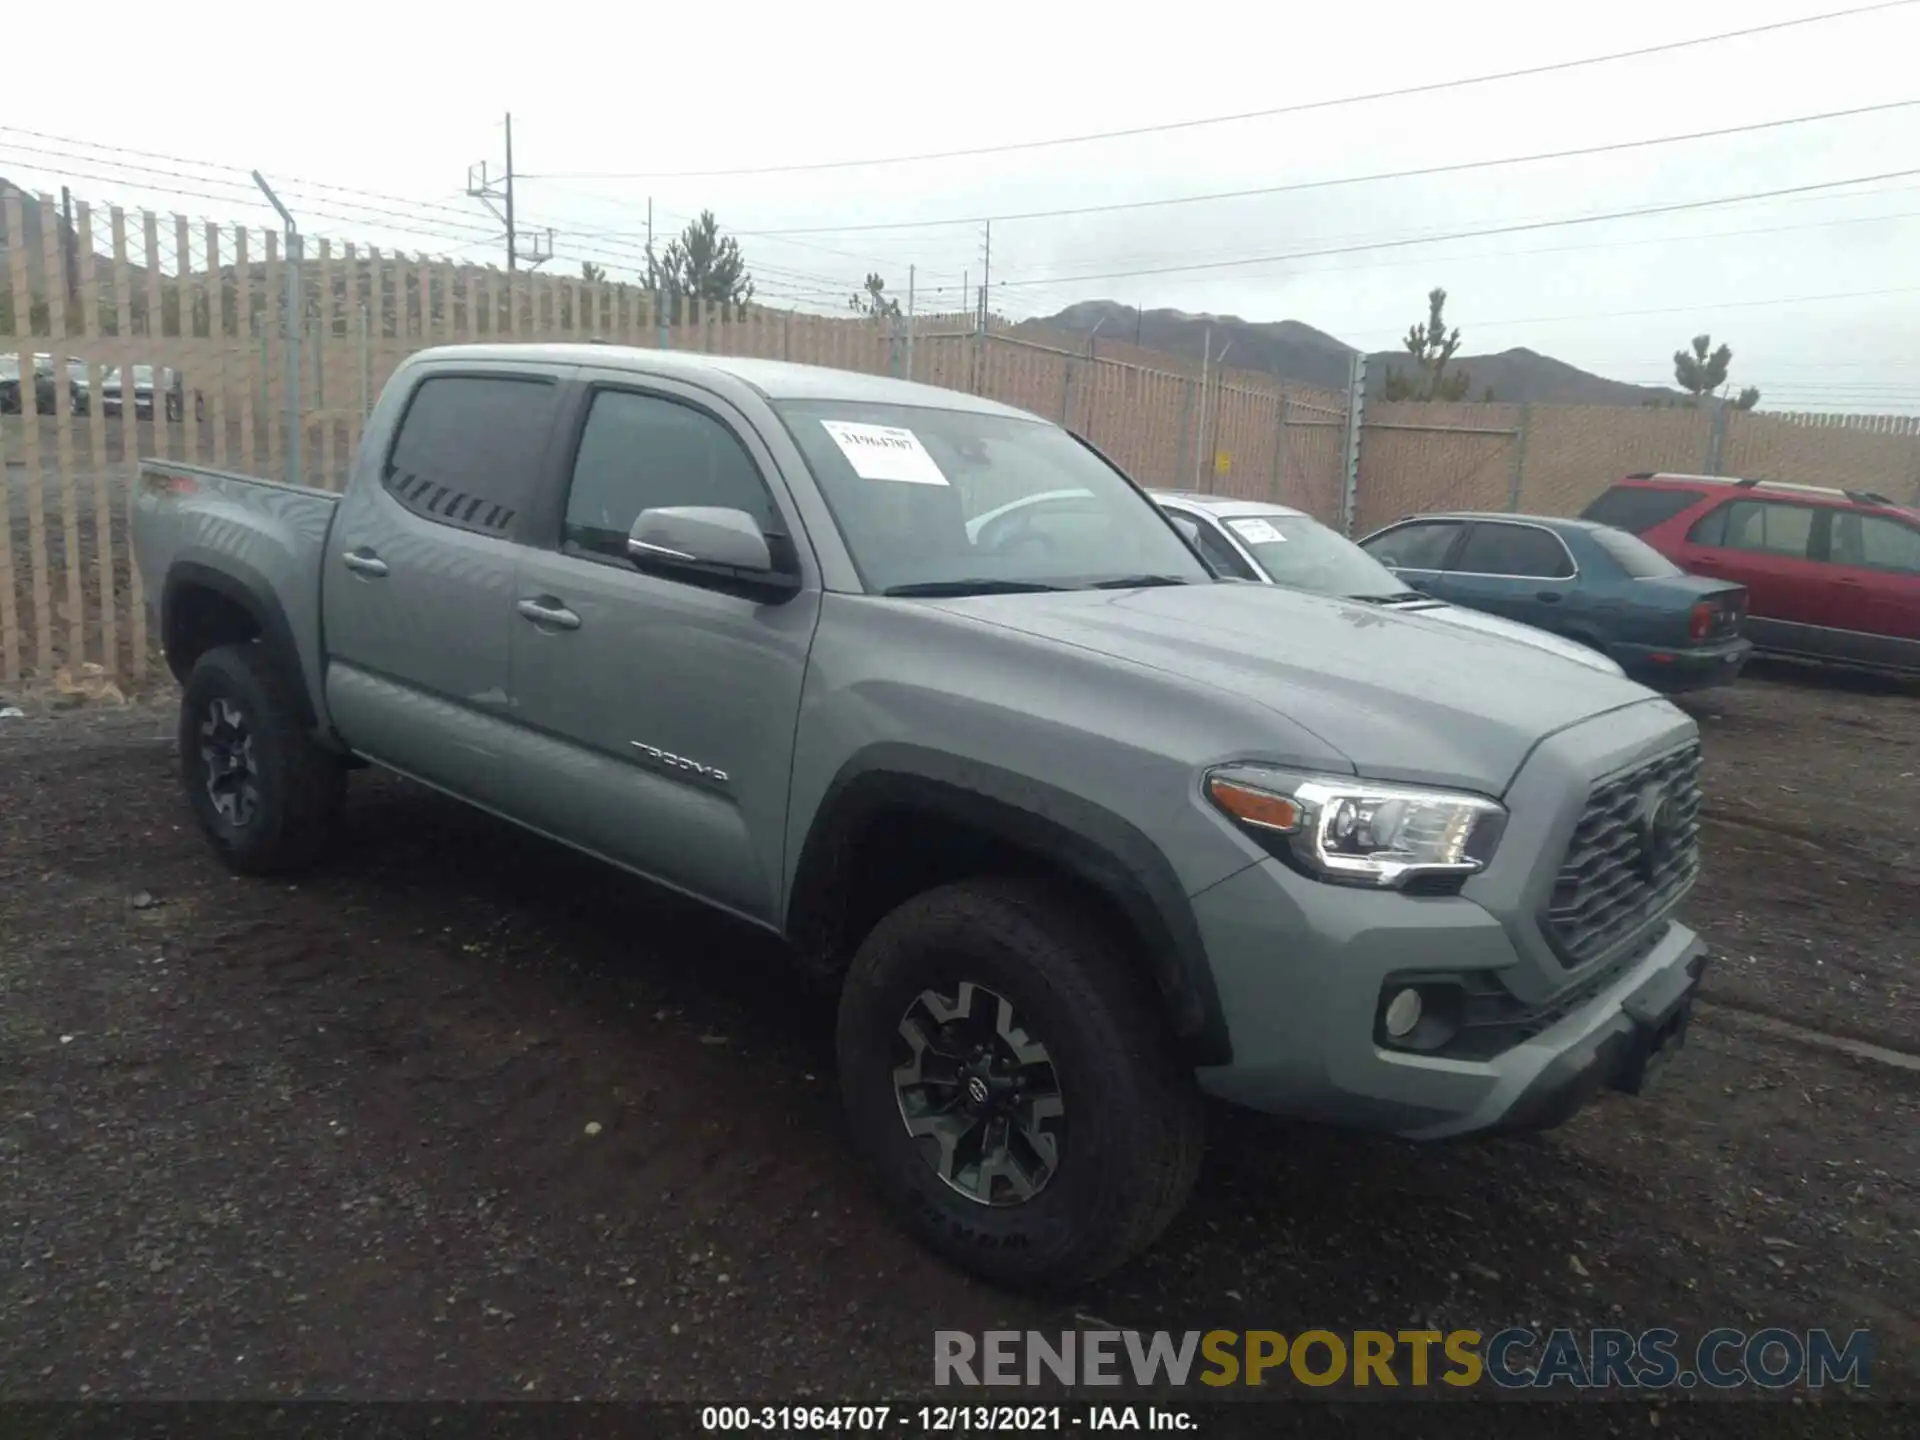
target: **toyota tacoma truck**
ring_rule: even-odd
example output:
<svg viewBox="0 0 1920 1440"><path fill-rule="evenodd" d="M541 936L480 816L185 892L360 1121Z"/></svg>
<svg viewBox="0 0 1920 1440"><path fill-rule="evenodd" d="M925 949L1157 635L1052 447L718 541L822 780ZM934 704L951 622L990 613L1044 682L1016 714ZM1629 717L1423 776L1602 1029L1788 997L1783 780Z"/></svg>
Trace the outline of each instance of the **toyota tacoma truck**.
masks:
<svg viewBox="0 0 1920 1440"><path fill-rule="evenodd" d="M170 669L183 686L177 741L187 798L214 851L238 872L285 872L318 860L336 830L350 771L372 763L772 931L838 995L837 1072L854 1145L907 1227L950 1259L1007 1285L1070 1286L1112 1269L1151 1243L1184 1204L1202 1154L1204 1097L1363 1130L1429 1140L1551 1127L1606 1088L1635 1093L1682 1041L1706 950L1675 914L1698 872L1700 753L1697 726L1672 704L1628 680L1456 626L1335 597L1218 579L1149 497L1092 447L1056 425L991 401L908 382L763 361L593 345L431 348L405 361L375 404L348 484L339 495L165 461L144 465L133 534ZM1086 491L1090 503L969 530L971 519L1059 489Z"/></svg>

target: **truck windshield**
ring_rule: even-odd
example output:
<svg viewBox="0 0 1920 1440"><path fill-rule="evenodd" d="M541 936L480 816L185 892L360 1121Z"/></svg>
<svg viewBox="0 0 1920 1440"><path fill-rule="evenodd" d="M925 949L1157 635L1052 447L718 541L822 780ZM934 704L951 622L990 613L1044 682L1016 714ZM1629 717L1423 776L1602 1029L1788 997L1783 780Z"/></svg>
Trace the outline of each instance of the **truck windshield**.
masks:
<svg viewBox="0 0 1920 1440"><path fill-rule="evenodd" d="M1123 477L1061 428L1037 420L931 407L791 400L774 404L816 478L863 581L872 591L1002 592L1137 583L1207 583L1212 577L1156 507Z"/></svg>
<svg viewBox="0 0 1920 1440"><path fill-rule="evenodd" d="M1386 598L1406 593L1407 586L1357 544L1307 516L1268 515L1253 517L1231 517L1223 521L1275 584L1331 596L1360 599Z"/></svg>

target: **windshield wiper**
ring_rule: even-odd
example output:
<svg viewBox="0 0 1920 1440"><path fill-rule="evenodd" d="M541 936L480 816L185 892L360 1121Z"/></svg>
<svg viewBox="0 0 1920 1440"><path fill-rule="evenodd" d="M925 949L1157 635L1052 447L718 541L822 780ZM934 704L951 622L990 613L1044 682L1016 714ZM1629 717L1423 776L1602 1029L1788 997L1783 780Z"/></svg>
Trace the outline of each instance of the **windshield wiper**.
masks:
<svg viewBox="0 0 1920 1440"><path fill-rule="evenodd" d="M1144 588L1162 586L1182 586L1191 582L1180 577L1161 574L1141 574L1094 582L1087 588L1096 589L1111 589Z"/></svg>
<svg viewBox="0 0 1920 1440"><path fill-rule="evenodd" d="M1034 581L980 578L960 579L907 583L886 588L880 593L889 597L935 597L1060 591L1070 587Z"/></svg>
<svg viewBox="0 0 1920 1440"><path fill-rule="evenodd" d="M1415 591L1404 591L1385 595L1361 595L1350 597L1356 601L1381 605L1390 605L1421 601L1436 603L1442 603L1426 593Z"/></svg>

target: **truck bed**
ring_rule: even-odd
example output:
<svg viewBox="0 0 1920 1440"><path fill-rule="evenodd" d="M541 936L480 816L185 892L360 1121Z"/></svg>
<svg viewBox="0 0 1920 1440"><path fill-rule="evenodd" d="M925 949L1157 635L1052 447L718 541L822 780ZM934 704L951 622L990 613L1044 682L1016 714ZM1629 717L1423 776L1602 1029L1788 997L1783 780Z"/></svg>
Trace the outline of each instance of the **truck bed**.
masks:
<svg viewBox="0 0 1920 1440"><path fill-rule="evenodd" d="M147 601L156 634L166 637L167 586L201 584L226 594L239 585L266 628L281 629L297 656L317 713L324 713L320 635L321 567L327 536L341 496L333 492L172 460L143 460L132 522L133 552L147 587Z"/></svg>

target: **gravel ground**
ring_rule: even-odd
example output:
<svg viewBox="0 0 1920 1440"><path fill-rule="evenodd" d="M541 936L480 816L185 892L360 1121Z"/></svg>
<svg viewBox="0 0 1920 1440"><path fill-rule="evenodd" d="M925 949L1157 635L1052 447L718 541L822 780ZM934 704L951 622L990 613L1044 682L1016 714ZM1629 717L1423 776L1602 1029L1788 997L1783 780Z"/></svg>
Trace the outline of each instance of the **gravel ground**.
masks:
<svg viewBox="0 0 1920 1440"><path fill-rule="evenodd" d="M229 878L189 829L161 704L2 720L0 725L0 1397L851 1400L928 1388L932 1327L1063 1329L1085 1314L1137 1328L1621 1326L1873 1329L1877 1394L1920 1398L1920 1073L1836 1052L1776 1020L1917 1051L1916 710L1908 691L1781 670L1698 702L1709 762L1710 868L1690 912L1723 956L1688 1047L1644 1100L1608 1099L1546 1137L1424 1149L1221 1110L1196 1202L1154 1253L1085 1294L1055 1302L1006 1296L947 1269L898 1235L868 1195L840 1138L830 1065L831 1002L797 980L768 941L430 793L374 773L357 775L344 857L295 886ZM1767 1408L1796 1434L1912 1433L1912 1414L1869 1405ZM1757 1434L1752 1405L1683 1405L1680 1433ZM1606 1407L1644 1434L1654 1412Z"/></svg>

